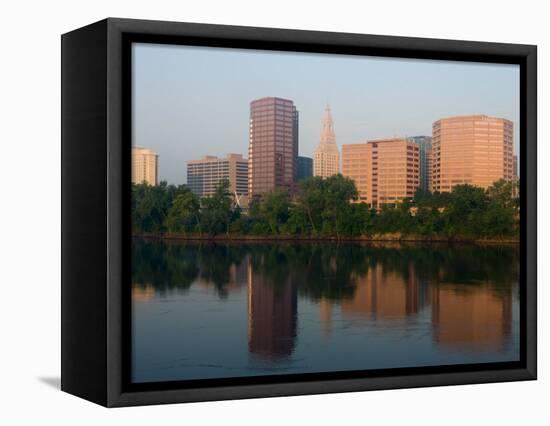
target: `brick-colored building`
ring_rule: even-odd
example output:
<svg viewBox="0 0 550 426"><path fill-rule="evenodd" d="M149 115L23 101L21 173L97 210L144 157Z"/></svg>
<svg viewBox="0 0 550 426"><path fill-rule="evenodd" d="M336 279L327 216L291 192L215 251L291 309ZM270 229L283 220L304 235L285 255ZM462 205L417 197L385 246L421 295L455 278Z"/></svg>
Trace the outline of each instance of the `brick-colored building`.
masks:
<svg viewBox="0 0 550 426"><path fill-rule="evenodd" d="M470 115L464 116L444 118L433 123L432 146L432 191L450 192L455 185L468 184L486 188L501 179L513 180L513 123L507 119L490 117L485 115Z"/></svg>
<svg viewBox="0 0 550 426"><path fill-rule="evenodd" d="M268 97L251 101L250 108L248 166L248 180L249 196L256 196L266 192L270 192L276 188L286 188L292 190L297 179L298 163L298 111L291 100L273 97Z"/></svg>
<svg viewBox="0 0 550 426"><path fill-rule="evenodd" d="M379 208L385 204L393 205L405 199L412 199L420 183L420 157L418 144L406 138L372 140L365 144L356 144L342 145L342 174L353 179L356 184L359 194L359 201L368 203L375 208Z"/></svg>
<svg viewBox="0 0 550 426"><path fill-rule="evenodd" d="M368 167L372 150L368 143L363 143L359 144L346 144L342 145L342 175L350 178L354 180L358 193L358 197L357 201L367 203L368 201L368 186L371 179L370 175L371 171Z"/></svg>
<svg viewBox="0 0 550 426"><path fill-rule="evenodd" d="M387 139L368 141L372 149L370 168L372 179L370 183L369 201L373 206L378 208L385 204L395 204L405 199L412 199L416 191L420 184L420 168L419 147L416 143L404 138L397 139Z"/></svg>
<svg viewBox="0 0 550 426"><path fill-rule="evenodd" d="M230 185L229 189L232 194L243 195L248 195L248 160L239 154L230 154L225 157L221 158L214 156L204 156L198 160L191 160L187 162L187 184L193 193L200 197L213 195L216 189L223 180L228 180Z"/></svg>

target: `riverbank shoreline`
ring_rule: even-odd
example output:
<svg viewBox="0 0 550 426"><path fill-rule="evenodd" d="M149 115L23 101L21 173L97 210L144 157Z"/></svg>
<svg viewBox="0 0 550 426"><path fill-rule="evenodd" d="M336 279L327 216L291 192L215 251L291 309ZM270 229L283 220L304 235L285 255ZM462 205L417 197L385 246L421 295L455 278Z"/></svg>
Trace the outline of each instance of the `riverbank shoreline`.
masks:
<svg viewBox="0 0 550 426"><path fill-rule="evenodd" d="M131 237L136 238L154 240L198 241L213 242L326 242L333 242L337 243L346 242L371 242L412 243L445 243L449 244L458 243L496 245L519 245L519 239L467 239L429 238L411 235L405 236L398 234L378 234L370 236L350 237L324 237L302 236L274 235L251 235L219 234L214 236L208 235L192 234L170 233L134 233Z"/></svg>

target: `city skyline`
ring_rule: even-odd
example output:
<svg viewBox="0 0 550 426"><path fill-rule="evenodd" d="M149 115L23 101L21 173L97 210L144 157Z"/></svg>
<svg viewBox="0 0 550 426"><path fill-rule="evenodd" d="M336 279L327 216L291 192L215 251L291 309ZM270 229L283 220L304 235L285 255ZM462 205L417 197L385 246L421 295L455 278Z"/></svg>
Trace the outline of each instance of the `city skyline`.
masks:
<svg viewBox="0 0 550 426"><path fill-rule="evenodd" d="M228 180L230 193L248 205L248 196L255 197L283 188L294 193L300 181L310 176L326 178L339 174L353 180L358 192L356 202L365 202L375 208L413 198L417 188L434 192L450 192L455 185L468 184L487 189L501 179L513 182L517 177L518 157L512 153L513 124L510 120L483 115L448 117L434 122L432 136L424 136L370 140L362 143L342 145L342 171L338 169L339 157L329 105L326 109L321 137L313 159L297 155L298 143L299 113L291 100L267 96L250 102L249 141L248 158L232 153L223 158L209 155L187 162L187 186L199 197L212 196L220 182ZM149 149L133 147L132 182L137 183L145 182L156 186L158 172L157 155ZM152 156L153 162L144 159Z"/></svg>
<svg viewBox="0 0 550 426"><path fill-rule="evenodd" d="M411 60L279 52L267 52L176 46L138 45L134 45L133 121L133 144L151 148L160 156L159 179L176 184L186 183L186 162L208 155L224 156L229 153L247 154L248 148L248 123L250 102L254 99L270 96L292 99L300 113L299 155L312 158L321 133L323 111L330 102L338 145L363 143L371 139L431 135L432 123L447 116L481 114L505 118L514 122L514 153L518 155L519 109L519 70L516 66L420 60ZM286 78L292 70L295 78ZM217 73L219 78L213 80L213 73ZM220 65L226 72L220 74Z"/></svg>

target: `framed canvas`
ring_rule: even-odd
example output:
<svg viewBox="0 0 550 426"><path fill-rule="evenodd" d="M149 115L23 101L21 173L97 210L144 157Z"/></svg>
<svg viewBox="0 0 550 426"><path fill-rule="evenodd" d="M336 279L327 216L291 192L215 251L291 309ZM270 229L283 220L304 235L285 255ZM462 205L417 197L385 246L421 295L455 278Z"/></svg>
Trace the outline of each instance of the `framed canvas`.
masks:
<svg viewBox="0 0 550 426"><path fill-rule="evenodd" d="M62 35L62 390L106 406L120 406L524 380L536 379L536 46L135 20L110 18Z"/></svg>

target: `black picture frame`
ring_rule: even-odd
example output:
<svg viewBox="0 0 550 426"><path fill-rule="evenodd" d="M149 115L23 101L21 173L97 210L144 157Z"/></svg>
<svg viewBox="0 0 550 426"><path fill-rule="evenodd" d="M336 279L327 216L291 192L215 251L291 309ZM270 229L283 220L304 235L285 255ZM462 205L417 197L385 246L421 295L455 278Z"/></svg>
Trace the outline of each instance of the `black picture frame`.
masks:
<svg viewBox="0 0 550 426"><path fill-rule="evenodd" d="M383 36L137 20L110 18L62 35L62 361L61 389L107 407L246 398L497 382L536 379L537 325L536 159L537 141L537 46L525 45ZM175 44L392 57L516 64L520 65L520 191L521 195L520 362L405 368L356 372L312 374L141 385L129 384L129 265L130 225L129 220L131 127L130 122L130 44L135 41Z"/></svg>

